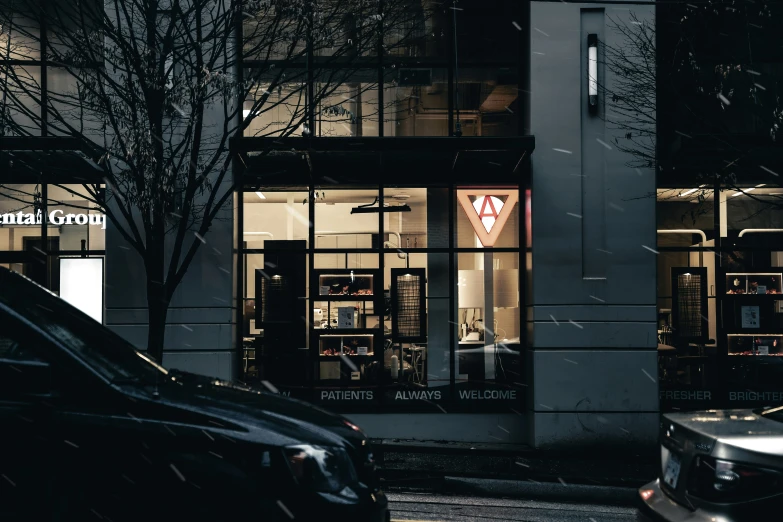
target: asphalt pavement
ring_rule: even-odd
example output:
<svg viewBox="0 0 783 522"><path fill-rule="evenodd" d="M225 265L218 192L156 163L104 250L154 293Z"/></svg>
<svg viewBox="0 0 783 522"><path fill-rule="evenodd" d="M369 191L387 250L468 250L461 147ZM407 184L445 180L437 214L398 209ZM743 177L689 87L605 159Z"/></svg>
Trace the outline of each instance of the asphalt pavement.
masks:
<svg viewBox="0 0 783 522"><path fill-rule="evenodd" d="M636 510L630 507L566 502L550 502L534 500L510 499L456 495L444 495L429 493L392 493L388 495L390 502L392 521L450 522L485 521L566 522L578 521L587 522L632 521L636 520Z"/></svg>

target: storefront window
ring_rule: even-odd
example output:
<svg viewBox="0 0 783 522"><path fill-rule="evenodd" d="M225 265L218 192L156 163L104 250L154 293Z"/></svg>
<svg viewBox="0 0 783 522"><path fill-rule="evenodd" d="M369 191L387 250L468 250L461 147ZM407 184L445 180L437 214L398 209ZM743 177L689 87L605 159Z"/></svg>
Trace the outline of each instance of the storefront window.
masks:
<svg viewBox="0 0 783 522"><path fill-rule="evenodd" d="M27 184L1 184L0 189L0 237L0 251L11 251L15 252L30 251L34 246L41 247L35 243L40 242L41 232L41 223L35 223L33 219L29 219L28 215L36 216L38 211L43 209L41 202L41 185Z"/></svg>
<svg viewBox="0 0 783 522"><path fill-rule="evenodd" d="M659 376L661 405L666 410L680 410L711 406L717 397L717 362L718 358L717 313L718 302L716 280L720 256L715 250L714 211L714 192L711 186L696 185L676 188L658 188L657 193L658 306Z"/></svg>
<svg viewBox="0 0 783 522"><path fill-rule="evenodd" d="M404 187L388 185L383 188L385 210L382 217L377 210L380 191L368 187L321 189L288 193L259 189L264 198L250 191L244 194L245 300L243 307L245 338L245 379L267 380L280 391L339 409L386 407L406 411L446 411L457 402L460 408L519 407L522 385L521 354L520 251L470 243L471 252L456 251L449 235L452 212L462 212L452 201L456 189L444 187ZM518 207L513 197L519 189L480 190L498 195L502 203ZM301 242L289 252L276 251L277 261L270 258L270 248L285 249L279 237ZM312 202L315 242L312 249L307 248L308 214ZM288 299L273 290L280 285L293 288L295 276L308 282L287 291ZM518 235L518 224L503 223L504 234ZM307 340L294 339L294 331L306 332ZM272 317L291 306L286 319ZM485 290L486 276L493 287L488 299ZM465 277L477 283L475 287L462 284ZM280 368L284 360L299 369ZM276 305L269 300L276 294L282 301ZM300 263L293 258L300 254L308 259ZM456 379L457 397L450 395ZM291 221L287 226L277 213ZM512 245L510 237L501 240ZM297 273L289 267L300 266Z"/></svg>
<svg viewBox="0 0 783 522"><path fill-rule="evenodd" d="M283 392L297 396L307 396L310 368L308 356L308 307L307 276L309 268L307 249L309 230L308 206L302 203L308 196L308 190L276 191L262 187L242 194L244 228L242 232L244 255L244 266L242 312L243 345L242 356L242 377L249 382L268 381L284 387Z"/></svg>
<svg viewBox="0 0 783 522"><path fill-rule="evenodd" d="M96 207L83 185L49 185L47 196L47 216L52 217L56 220L65 219L64 224L49 223L50 248L53 250L77 252L83 250L88 250L92 251L105 249L105 232L103 215ZM69 224L68 215L73 215ZM83 216L87 217L86 224Z"/></svg>
<svg viewBox="0 0 783 522"><path fill-rule="evenodd" d="M774 209L779 188L752 185L729 190L725 188L715 193L706 187L658 189L659 374L663 410L678 410L761 405L780 400L782 375L776 364L783 333L783 309L779 305L783 300L783 260L773 246L783 241ZM715 247L716 237L720 237L720 250ZM717 223L713 215L716 209L720 212Z"/></svg>
<svg viewBox="0 0 783 522"><path fill-rule="evenodd" d="M390 212L388 222L384 221L385 229L385 248L398 248L403 250L425 248L427 247L428 217L428 209L427 202L428 190L423 188L388 187L384 189L384 202L390 207L396 207L409 208L409 211ZM444 222L445 233L448 229L448 224Z"/></svg>
<svg viewBox="0 0 783 522"><path fill-rule="evenodd" d="M779 186L763 185L751 185L724 192L720 201L725 201L727 245L732 249L724 253L722 265L725 275L725 292L721 306L728 364L725 370L726 388L729 404L733 406L753 406L779 402L783 394L783 367L778 363L783 351L783 254L774 247L783 244L783 227L777 211L781 190Z"/></svg>
<svg viewBox="0 0 783 522"><path fill-rule="evenodd" d="M486 251L478 253L459 253L458 258L458 283L457 287L459 316L459 337L457 387L460 398L465 400L490 398L512 400L517 398L516 390L520 385L520 339L519 254ZM494 390L498 393L487 395L486 390ZM492 284L492 291L487 290Z"/></svg>
<svg viewBox="0 0 783 522"><path fill-rule="evenodd" d="M368 189L344 190L317 189L315 194L316 198L314 223L315 229L315 249L332 249L349 250L378 248L379 234L378 190ZM390 214L384 214L384 226L390 220ZM345 267L344 261L336 259L338 265L342 262Z"/></svg>

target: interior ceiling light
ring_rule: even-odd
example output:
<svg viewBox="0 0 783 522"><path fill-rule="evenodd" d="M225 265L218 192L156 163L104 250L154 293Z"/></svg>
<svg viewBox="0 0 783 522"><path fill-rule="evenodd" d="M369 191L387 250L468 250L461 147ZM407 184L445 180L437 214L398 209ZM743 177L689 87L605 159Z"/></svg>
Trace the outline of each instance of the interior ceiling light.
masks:
<svg viewBox="0 0 783 522"><path fill-rule="evenodd" d="M678 195L681 197L685 197L695 192L700 189L705 187L707 185L701 185L697 188L690 189Z"/></svg>
<svg viewBox="0 0 783 522"><path fill-rule="evenodd" d="M736 197L747 193L753 191L757 188L760 188L765 186L765 184L761 184L751 188L746 189L742 189L731 196L732 197Z"/></svg>
<svg viewBox="0 0 783 522"><path fill-rule="evenodd" d="M360 205L351 209L351 214L366 213L380 213L380 206L375 206L378 202L377 196L373 202L365 205ZM410 206L406 204L398 205L393 206L385 205L383 208L384 212L410 212L411 210Z"/></svg>
<svg viewBox="0 0 783 522"><path fill-rule="evenodd" d="M261 192L260 191L256 191L255 193L260 199L264 200L266 199L265 195Z"/></svg>

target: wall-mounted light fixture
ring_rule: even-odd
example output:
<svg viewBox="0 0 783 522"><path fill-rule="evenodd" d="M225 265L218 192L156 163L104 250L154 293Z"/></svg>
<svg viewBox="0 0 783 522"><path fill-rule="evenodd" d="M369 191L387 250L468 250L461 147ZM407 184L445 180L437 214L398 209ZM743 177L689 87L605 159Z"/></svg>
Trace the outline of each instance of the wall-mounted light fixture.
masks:
<svg viewBox="0 0 783 522"><path fill-rule="evenodd" d="M597 111L598 99L598 39L597 34L588 34L587 40L588 46L588 92L589 102L588 107L591 112Z"/></svg>

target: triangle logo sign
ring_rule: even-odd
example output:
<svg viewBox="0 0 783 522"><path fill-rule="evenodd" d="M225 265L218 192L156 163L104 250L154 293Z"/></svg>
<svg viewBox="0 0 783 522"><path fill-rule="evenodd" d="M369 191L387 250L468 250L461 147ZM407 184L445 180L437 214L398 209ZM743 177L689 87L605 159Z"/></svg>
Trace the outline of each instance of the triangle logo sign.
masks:
<svg viewBox="0 0 783 522"><path fill-rule="evenodd" d="M484 247L492 247L497 240L506 222L518 200L518 189L476 189L457 189L457 198L470 221L476 234Z"/></svg>

